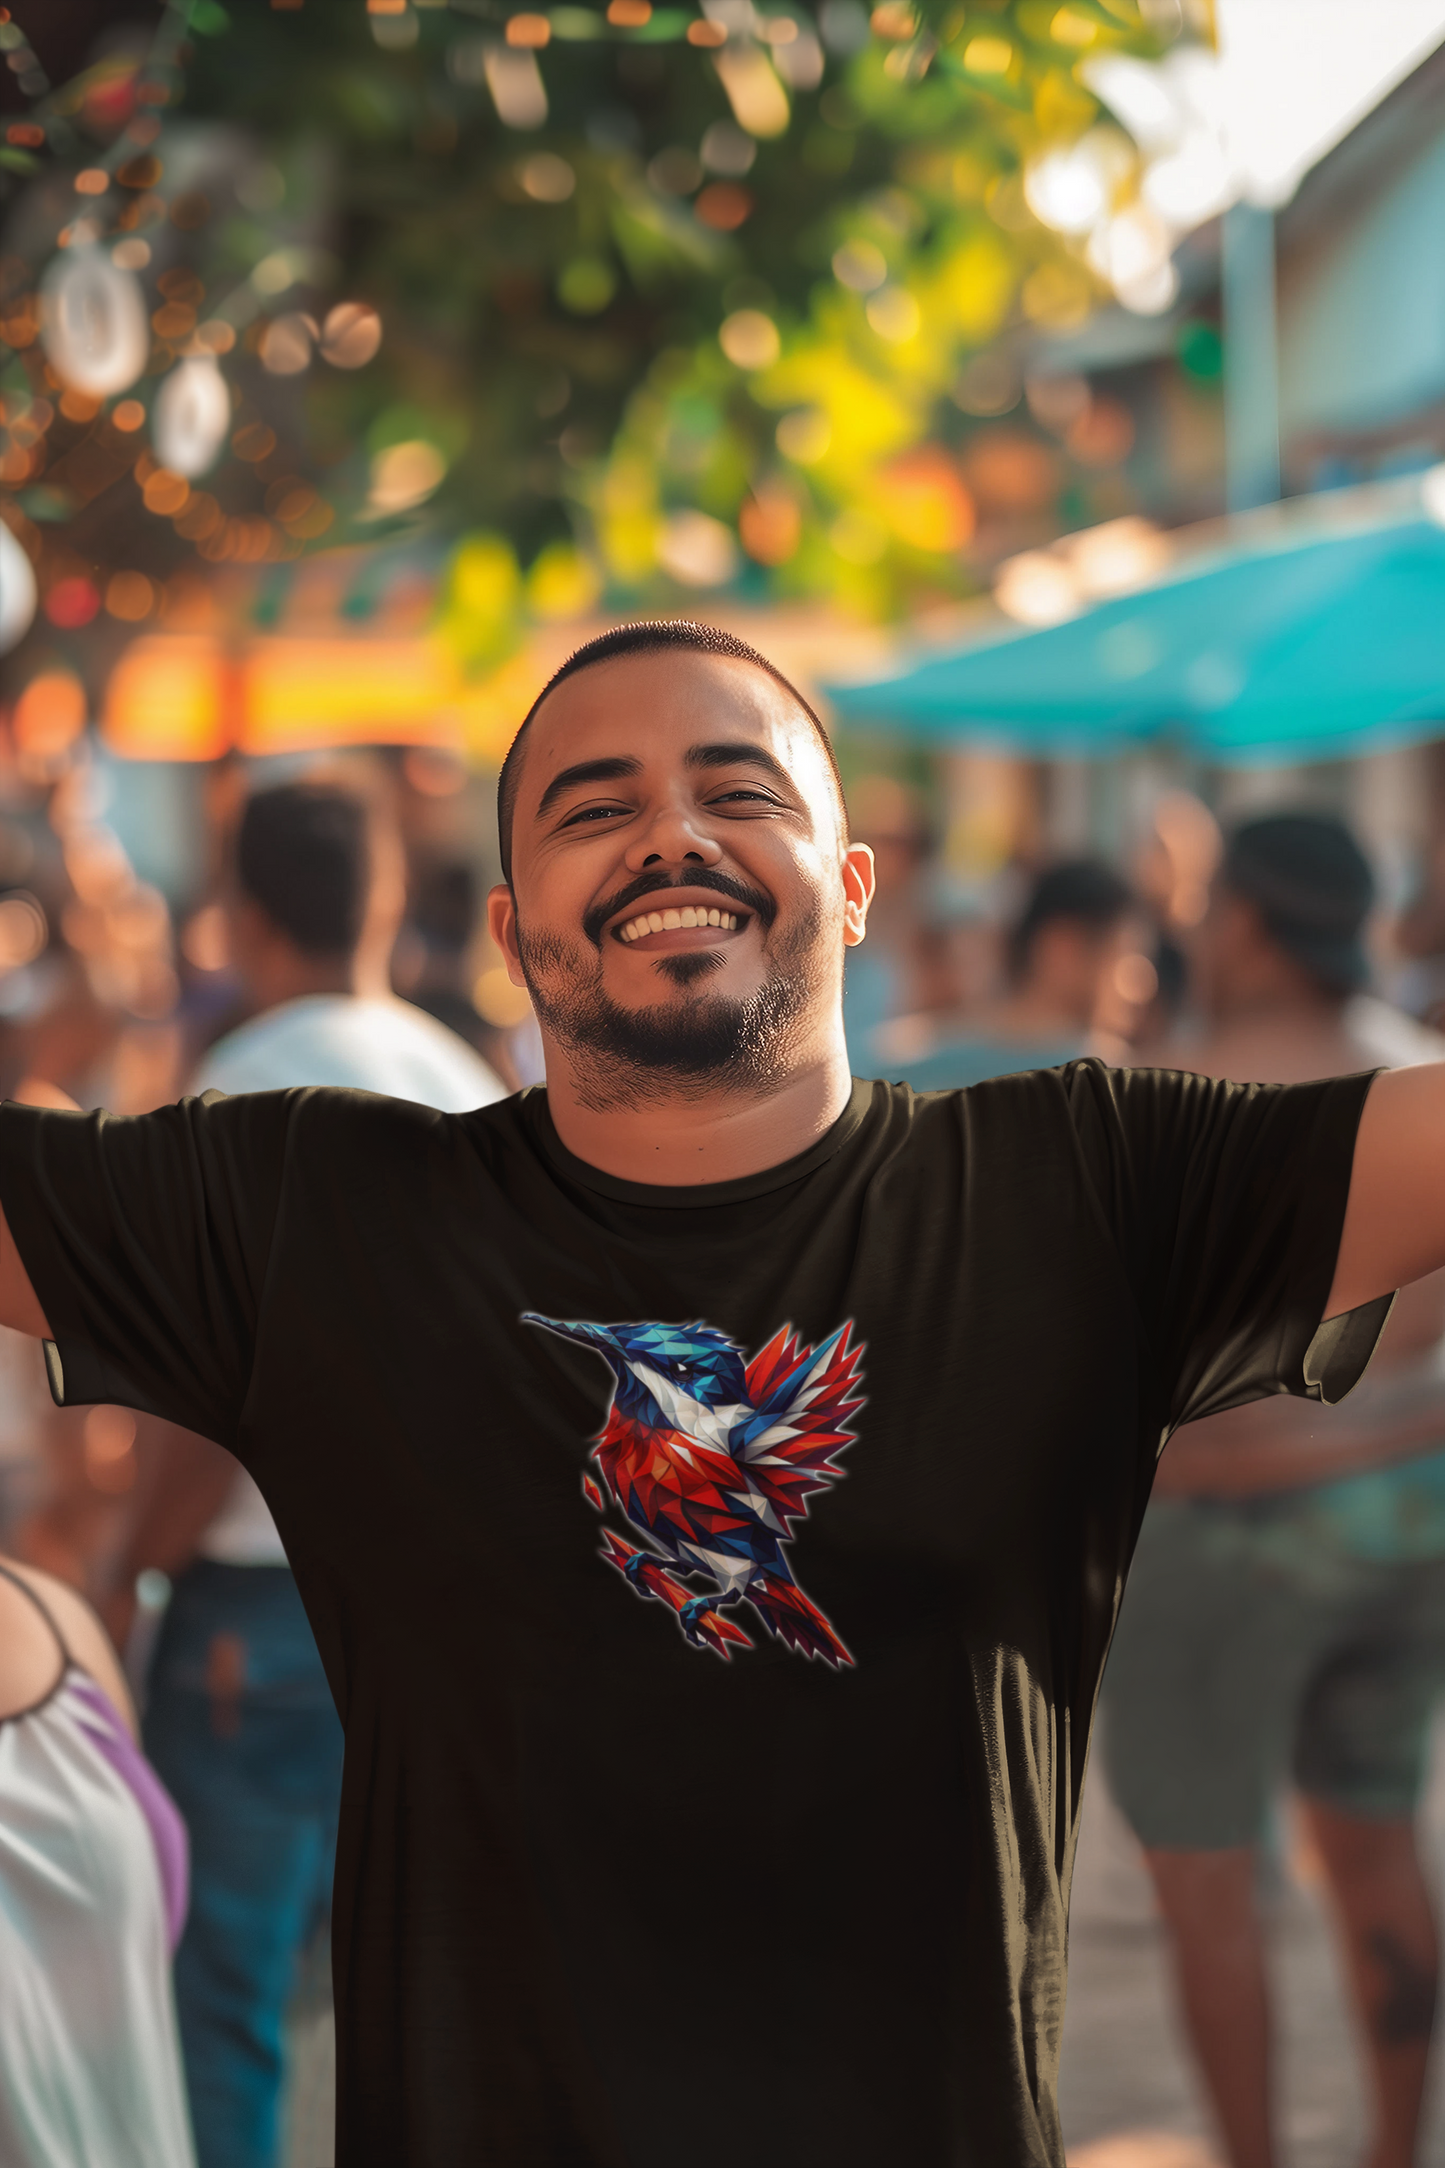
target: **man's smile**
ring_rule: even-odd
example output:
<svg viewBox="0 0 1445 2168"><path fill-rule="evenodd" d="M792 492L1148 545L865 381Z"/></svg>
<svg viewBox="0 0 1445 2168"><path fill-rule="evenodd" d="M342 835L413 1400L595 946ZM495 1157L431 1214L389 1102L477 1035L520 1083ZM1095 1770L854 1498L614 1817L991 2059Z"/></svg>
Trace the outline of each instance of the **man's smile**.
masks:
<svg viewBox="0 0 1445 2168"><path fill-rule="evenodd" d="M583 915L583 931L600 948L606 939L649 955L720 947L741 937L755 921L765 935L777 912L772 898L763 890L722 869L692 866L677 870L651 869L589 908Z"/></svg>
<svg viewBox="0 0 1445 2168"><path fill-rule="evenodd" d="M663 892L616 920L609 930L613 939L625 946L646 953L666 953L712 947L739 936L755 915L733 904L730 899L689 889Z"/></svg>

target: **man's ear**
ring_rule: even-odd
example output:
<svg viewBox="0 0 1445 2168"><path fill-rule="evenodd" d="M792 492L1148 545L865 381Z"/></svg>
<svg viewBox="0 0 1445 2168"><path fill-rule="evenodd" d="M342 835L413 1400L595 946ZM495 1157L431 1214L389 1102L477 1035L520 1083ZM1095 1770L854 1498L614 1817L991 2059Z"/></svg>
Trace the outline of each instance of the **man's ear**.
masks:
<svg viewBox="0 0 1445 2168"><path fill-rule="evenodd" d="M865 939L867 913L874 894L876 882L874 855L870 845L852 842L845 850L842 865L842 873L845 898L844 936L845 946L858 946Z"/></svg>
<svg viewBox="0 0 1445 2168"><path fill-rule="evenodd" d="M511 983L521 989L527 984L522 970L516 935L516 914L515 899L510 885L500 884L490 889L487 900L487 914L489 931L503 958Z"/></svg>

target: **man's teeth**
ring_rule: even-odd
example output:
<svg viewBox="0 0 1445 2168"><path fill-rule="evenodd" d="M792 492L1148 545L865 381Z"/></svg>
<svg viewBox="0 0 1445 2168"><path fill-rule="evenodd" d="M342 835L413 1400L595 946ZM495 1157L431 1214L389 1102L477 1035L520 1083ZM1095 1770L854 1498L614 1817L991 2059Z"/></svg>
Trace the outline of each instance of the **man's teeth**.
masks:
<svg viewBox="0 0 1445 2168"><path fill-rule="evenodd" d="M726 931L737 931L738 921L737 915L714 908L680 907L642 914L622 926L619 937L625 942L633 942L650 933L699 927L711 927Z"/></svg>

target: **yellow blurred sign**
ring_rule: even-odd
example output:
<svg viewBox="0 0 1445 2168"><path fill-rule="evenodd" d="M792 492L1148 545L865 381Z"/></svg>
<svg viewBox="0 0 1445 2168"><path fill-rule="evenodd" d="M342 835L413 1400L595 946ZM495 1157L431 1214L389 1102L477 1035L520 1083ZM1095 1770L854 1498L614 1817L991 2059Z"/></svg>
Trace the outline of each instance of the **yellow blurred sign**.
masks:
<svg viewBox="0 0 1445 2168"><path fill-rule="evenodd" d="M126 648L110 676L100 725L111 750L133 760L210 761L233 749L259 755L359 744L421 745L460 748L463 741L462 702L474 695L438 643L423 638L259 637L232 646L217 636L156 634L139 637Z"/></svg>
<svg viewBox="0 0 1445 2168"><path fill-rule="evenodd" d="M318 746L363 743L452 746L461 743L456 706L462 683L437 645L423 639L274 637L248 642L244 670L244 697L239 744L242 751L259 754L308 750Z"/></svg>

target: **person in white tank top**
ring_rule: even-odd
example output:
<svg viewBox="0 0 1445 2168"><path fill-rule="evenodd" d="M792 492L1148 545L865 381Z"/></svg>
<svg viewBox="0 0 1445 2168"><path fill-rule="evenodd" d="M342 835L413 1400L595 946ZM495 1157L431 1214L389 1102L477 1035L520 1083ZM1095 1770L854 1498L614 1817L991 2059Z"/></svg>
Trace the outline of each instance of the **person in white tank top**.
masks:
<svg viewBox="0 0 1445 2168"><path fill-rule="evenodd" d="M16 2168L195 2168L172 1996L170 1960L186 1905L187 1851L184 1823L136 1743L133 1714L121 1670L97 1620L74 1592L34 1569L0 1559L0 2162Z"/></svg>

